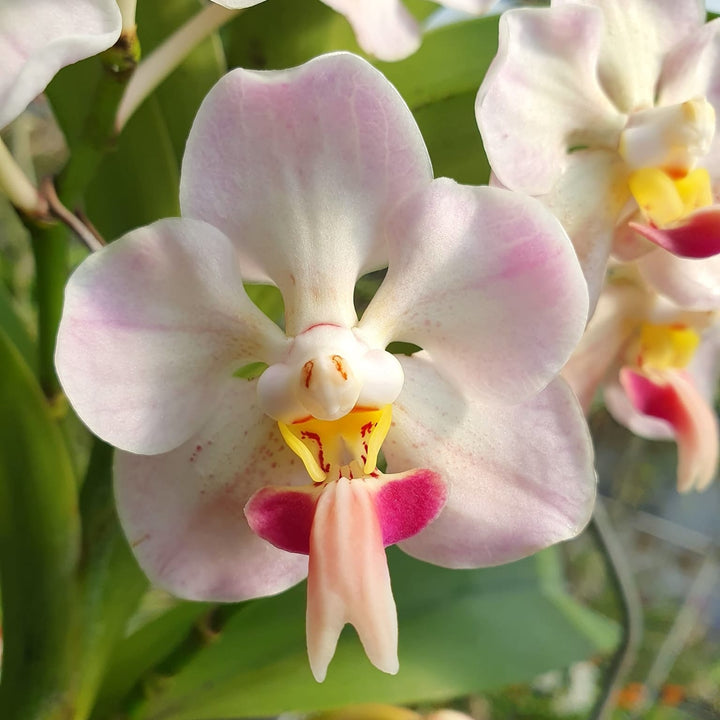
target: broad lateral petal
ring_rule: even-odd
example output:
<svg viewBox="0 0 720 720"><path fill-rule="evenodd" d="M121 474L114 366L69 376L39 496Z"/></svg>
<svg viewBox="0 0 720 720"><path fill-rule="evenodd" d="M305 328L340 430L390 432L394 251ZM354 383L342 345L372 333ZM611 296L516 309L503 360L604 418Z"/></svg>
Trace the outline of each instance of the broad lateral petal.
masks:
<svg viewBox="0 0 720 720"><path fill-rule="evenodd" d="M678 491L684 492L694 489L701 490L708 486L717 471L718 459L718 422L713 410L695 388L687 373L680 371L667 371L662 374L662 382L656 382L645 375L628 368L622 368L619 379L635 408L644 414L668 422L672 428L678 447Z"/></svg>
<svg viewBox="0 0 720 720"><path fill-rule="evenodd" d="M275 423L256 406L254 382L236 378L225 382L221 402L206 425L183 445L164 455L144 456L117 451L115 465L115 492L120 519L131 546L142 568L152 581L176 595L193 600L236 601L277 593L300 581L307 573L307 558L277 549L253 533L246 521L243 509L251 495L259 488L278 481L289 484L307 482L307 475L301 462L285 445Z"/></svg>
<svg viewBox="0 0 720 720"><path fill-rule="evenodd" d="M630 196L627 186L627 173L622 162L615 152L603 150L578 150L568 158L566 171L548 194L540 197L541 202L559 219L572 241L589 288L591 315L601 291L614 234L616 220Z"/></svg>
<svg viewBox="0 0 720 720"><path fill-rule="evenodd" d="M344 52L316 58L300 67L284 71L258 72L236 69L221 79L204 100L189 136L182 169L181 202L183 214L209 221L236 241L245 279L272 279L284 293L287 333L292 336L319 322L352 326L356 320L352 294L357 276L386 262L383 227L388 212L400 199L431 181L432 171L422 136L405 102L384 77L364 60Z"/></svg>
<svg viewBox="0 0 720 720"><path fill-rule="evenodd" d="M244 292L232 243L214 228L195 220L167 219L132 232L87 259L71 277L66 290L64 311L59 331L55 363L63 388L81 419L101 438L126 451L151 454L165 452L179 445L200 428L220 398L225 383L235 370L252 361L273 361L287 343L281 331L255 307Z"/></svg>
<svg viewBox="0 0 720 720"><path fill-rule="evenodd" d="M325 4L345 16L352 26L359 44L365 51L384 61L400 60L416 51L420 44L420 30L415 20L400 0L374 0L370 3L365 0L322 0Z"/></svg>
<svg viewBox="0 0 720 720"><path fill-rule="evenodd" d="M504 407L488 407L446 382L424 352L402 360L407 382L394 406L393 425L383 447L390 470L414 463L434 470L448 483L449 495L441 515L424 530L399 546L405 551L422 560L449 567L483 567L510 562L578 534L590 518L595 496L595 477L590 436L577 401L564 381L557 379L541 393L523 403Z"/></svg>
<svg viewBox="0 0 720 720"><path fill-rule="evenodd" d="M369 660L382 671L392 674L398 672L397 643L397 619L380 527L371 491L362 479L354 481L342 478L337 481L327 484L319 499L312 529L308 584L307 617L307 640L309 660L313 674L319 682L324 680L328 665L334 653L339 635L344 625L349 622L355 627Z"/></svg>
<svg viewBox="0 0 720 720"><path fill-rule="evenodd" d="M655 95L664 57L681 39L700 28L706 17L702 2L695 0L579 0L584 5L591 6L602 11L605 29L598 71L603 86L618 108L625 112L631 112L641 107L651 107L655 101ZM554 0L553 6L563 6L575 4L578 0Z"/></svg>
<svg viewBox="0 0 720 720"><path fill-rule="evenodd" d="M661 228L637 222L631 222L630 227L639 234L660 247L679 257L700 259L712 257L720 253L720 205L715 205L697 210L689 215L681 222L671 227Z"/></svg>
<svg viewBox="0 0 720 720"><path fill-rule="evenodd" d="M557 220L535 199L495 188L461 186L442 178L404 205L391 225L389 272L358 326L371 344L384 345L392 339L415 343L427 350L444 375L458 385L467 387L479 402L518 401L543 388L564 364L582 335L587 317L587 289L574 250Z"/></svg>
<svg viewBox="0 0 720 720"><path fill-rule="evenodd" d="M687 310L705 310L712 311L720 307L720 256L701 259L680 258L670 253L657 250L645 255L637 260L637 265L644 279L660 294Z"/></svg>
<svg viewBox="0 0 720 720"><path fill-rule="evenodd" d="M0 5L0 103L0 129L17 117L37 95L41 93L53 77L61 68L98 53L112 46L119 37L121 29L121 15L115 0L63 0L62 4L54 0L4 0Z"/></svg>
<svg viewBox="0 0 720 720"><path fill-rule="evenodd" d="M626 118L610 102L597 81L597 65L603 34L603 18L599 10L578 5L554 8L509 10L500 19L499 51L480 88L476 103L476 117L491 166L501 182L510 189L537 196L548 193L563 172L569 159L568 150L577 146L614 148Z"/></svg>

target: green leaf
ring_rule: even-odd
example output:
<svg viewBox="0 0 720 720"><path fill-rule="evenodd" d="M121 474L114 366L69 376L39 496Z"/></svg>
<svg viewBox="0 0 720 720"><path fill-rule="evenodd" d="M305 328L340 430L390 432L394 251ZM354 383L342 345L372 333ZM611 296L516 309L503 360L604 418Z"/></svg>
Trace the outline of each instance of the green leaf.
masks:
<svg viewBox="0 0 720 720"><path fill-rule="evenodd" d="M30 369L35 371L37 366L37 358L35 345L29 334L27 329L17 314L13 306L12 298L4 284L0 282L0 328L16 348Z"/></svg>
<svg viewBox="0 0 720 720"><path fill-rule="evenodd" d="M536 675L613 647L616 637L614 626L584 609L577 611L592 628L591 633L575 616L577 606L552 579L541 575L535 558L496 568L471 571L455 571L424 564L392 549L389 556L400 625L400 672L394 677L379 672L369 664L353 631L345 628L325 684L314 683L308 666L304 639L305 585L301 585L280 596L251 603L231 618L215 643L203 649L137 713L142 720L208 720L212 718L265 716L287 711L323 710L345 704L369 702L398 703L437 701L531 679Z"/></svg>
<svg viewBox="0 0 720 720"><path fill-rule="evenodd" d="M213 606L207 603L182 602L159 617L138 629L117 647L103 681L92 717L98 719L106 717L133 688L138 682L182 644L203 615L207 613Z"/></svg>
<svg viewBox="0 0 720 720"><path fill-rule="evenodd" d="M87 717L93 705L108 662L114 654L116 645L123 638L128 619L135 610L148 585L147 579L138 566L129 548L116 515L112 485L112 447L96 439L81 495L80 507L83 526L81 576L81 595L83 626L81 654L77 664L81 669L81 688L78 694L78 717Z"/></svg>
<svg viewBox="0 0 720 720"><path fill-rule="evenodd" d="M488 182L490 171L475 118L474 104L479 87L497 51L498 16L490 16L438 28L426 34L418 52L397 63L374 63L397 88L412 110L428 146L436 176L452 177L460 182L475 184Z"/></svg>
<svg viewBox="0 0 720 720"><path fill-rule="evenodd" d="M301 64L318 55L336 50L345 49L362 54L356 42L352 29L344 17L317 0L271 0L248 9L229 25L225 34L226 53L229 67L241 67L259 69L283 69Z"/></svg>
<svg viewBox="0 0 720 720"><path fill-rule="evenodd" d="M20 720L42 717L47 720L73 717L74 691L78 681L74 659L79 627L76 576L80 543L75 477L63 440L34 377L6 336L0 332L0 436L4 445L0 460L0 575L2 590L4 640L0 703L4 717Z"/></svg>

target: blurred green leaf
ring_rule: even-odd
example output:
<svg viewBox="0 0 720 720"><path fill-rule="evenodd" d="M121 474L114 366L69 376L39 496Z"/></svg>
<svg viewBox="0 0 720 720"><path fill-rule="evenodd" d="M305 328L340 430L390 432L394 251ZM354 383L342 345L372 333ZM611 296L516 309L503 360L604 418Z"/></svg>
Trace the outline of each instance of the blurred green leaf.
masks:
<svg viewBox="0 0 720 720"><path fill-rule="evenodd" d="M215 642L198 653L174 678L168 680L137 714L143 720L203 720L212 718L264 716L290 710L301 711L326 709L349 703L375 702L396 703L435 701L527 680L544 671L565 666L614 645L616 638L614 625L575 605L554 581L541 575L536 558L501 567L474 571L455 571L424 564L392 548L389 555L400 626L400 671L395 678L375 670L368 662L353 631L345 629L325 683L317 685L311 677L305 650L305 585L299 586L280 596L251 603L231 618Z"/></svg>
<svg viewBox="0 0 720 720"><path fill-rule="evenodd" d="M20 720L43 717L47 720L73 717L74 694L78 679L74 659L79 627L75 576L79 557L80 541L75 479L64 443L40 389L30 370L5 335L0 331L0 436L4 440L0 460L0 566L4 637L2 678L0 682L0 705L4 717Z"/></svg>
<svg viewBox="0 0 720 720"><path fill-rule="evenodd" d="M269 0L245 11L229 25L224 33L228 66L261 69L283 69L301 64L320 54L343 49L362 54L349 24L345 18L318 0Z"/></svg>
<svg viewBox="0 0 720 720"><path fill-rule="evenodd" d="M81 687L78 699L79 717L87 717L93 705L108 662L115 652L115 647L123 637L128 619L135 610L149 582L138 566L127 543L116 515L112 485L112 447L97 439L93 448L80 500L80 508L83 526L81 571L80 575L83 628L83 645L78 665L82 668Z"/></svg>
<svg viewBox="0 0 720 720"><path fill-rule="evenodd" d="M104 237L111 240L131 229L179 213L178 196L180 162L188 132L201 101L226 68L218 37L210 37L194 48L183 62L143 104L129 121L111 151L102 161L86 194L86 212ZM51 86L50 95L60 123L70 140L71 149L78 149L72 139L83 133L84 121L77 116L87 116L90 111L86 106L102 70L99 60L95 58L60 73ZM142 51L145 55L203 7L197 0L174 0L163 3L139 3L137 14L138 30ZM79 150L71 162L76 162L80 156Z"/></svg>
<svg viewBox="0 0 720 720"><path fill-rule="evenodd" d="M208 603L182 602L140 628L128 637L117 647L103 681L92 717L99 720L107 716L144 676L165 659L179 646L184 642L201 617L207 613L213 606Z"/></svg>
<svg viewBox="0 0 720 720"><path fill-rule="evenodd" d="M26 328L14 309L12 299L4 284L0 283L0 330L4 332L20 354L23 360L34 373L37 368L37 357L35 345Z"/></svg>
<svg viewBox="0 0 720 720"><path fill-rule="evenodd" d="M498 16L490 16L438 28L426 34L418 52L397 63L374 63L397 88L413 111L429 149L436 176L452 177L460 182L475 184L486 183L489 178L489 167L475 119L475 98L487 70L497 51Z"/></svg>

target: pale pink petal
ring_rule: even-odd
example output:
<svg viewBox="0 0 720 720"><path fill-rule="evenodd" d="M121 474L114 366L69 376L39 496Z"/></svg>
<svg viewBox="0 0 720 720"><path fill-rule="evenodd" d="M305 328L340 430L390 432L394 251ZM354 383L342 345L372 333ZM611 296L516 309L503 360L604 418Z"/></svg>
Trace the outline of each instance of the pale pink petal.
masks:
<svg viewBox="0 0 720 720"><path fill-rule="evenodd" d="M474 15L482 15L489 11L499 0L435 0L443 6L449 8Z"/></svg>
<svg viewBox="0 0 720 720"><path fill-rule="evenodd" d="M538 198L561 222L572 241L580 262L589 290L591 314L600 294L617 221L625 204L630 197L624 165L617 153L603 150L589 151L579 150L568 157L566 170L549 193Z"/></svg>
<svg viewBox="0 0 720 720"><path fill-rule="evenodd" d="M536 195L547 194L572 160L572 148L615 148L626 118L616 110L597 81L597 65L604 29L602 14L595 8L570 5L558 8L509 10L500 19L499 51L481 86L476 103L476 116L491 167L502 183L510 189Z"/></svg>
<svg viewBox="0 0 720 720"><path fill-rule="evenodd" d="M585 413L589 412L594 395L614 364L619 363L622 352L630 338L636 330L636 323L632 321L633 317L643 318L647 311L649 295L634 284L614 282L606 286L600 297L595 311L578 346L561 373L575 393Z"/></svg>
<svg viewBox="0 0 720 720"><path fill-rule="evenodd" d="M667 251L679 257L699 259L709 258L720 253L720 205L715 205L700 209L687 216L682 222L667 228L660 228L638 222L631 222L630 227L640 235Z"/></svg>
<svg viewBox="0 0 720 720"><path fill-rule="evenodd" d="M420 31L416 21L400 0L322 0L325 4L345 16L353 28L359 45L366 52L384 61L392 61L399 60L415 52L420 44Z"/></svg>
<svg viewBox="0 0 720 720"><path fill-rule="evenodd" d="M678 305L689 310L714 310L720 307L720 256L702 259L690 259L678 257L669 253L658 250L649 253L637 260L637 265L644 279L658 292L671 300Z"/></svg>
<svg viewBox="0 0 720 720"><path fill-rule="evenodd" d="M17 117L36 96L43 91L52 78L61 68L98 53L112 46L119 37L121 28L121 15L115 0L3 0L0 4L0 113L0 129Z"/></svg>
<svg viewBox="0 0 720 720"><path fill-rule="evenodd" d="M211 0L215 3L227 8L234 9L242 9L254 6L265 1L263 0Z"/></svg>
<svg viewBox="0 0 720 720"><path fill-rule="evenodd" d="M253 533L246 522L243 509L250 496L260 487L276 483L289 484L308 482L307 474L301 462L286 446L275 423L256 406L254 382L236 378L225 382L221 401L207 424L183 445L164 455L144 456L117 451L115 465L115 490L119 515L130 544L142 568L152 581L176 595L193 600L235 601L277 593L301 580L307 571L307 558L279 550Z"/></svg>
<svg viewBox="0 0 720 720"><path fill-rule="evenodd" d="M563 365L582 335L587 316L587 289L575 253L559 222L535 199L495 188L462 186L441 178L403 207L390 228L389 271L358 326L371 345L383 346L392 339L415 343L426 350L448 378L472 391L477 399L486 402L521 400L545 386Z"/></svg>
<svg viewBox="0 0 720 720"><path fill-rule="evenodd" d="M658 89L658 104L669 105L681 103L696 97L705 97L716 110L716 131L709 153L701 159L702 165L708 169L713 180L720 179L720 81L720 43L717 38L720 31L720 20L716 19L700 27L682 40L665 59Z"/></svg>
<svg viewBox="0 0 720 720"><path fill-rule="evenodd" d="M379 669L392 674L398 671L397 644L397 619L380 527L371 491L363 480L352 481L342 478L338 481L327 484L319 499L312 528L308 582L307 631L308 654L313 674L318 681L323 681L340 633L346 623L354 624L369 660Z"/></svg>
<svg viewBox="0 0 720 720"><path fill-rule="evenodd" d="M190 134L183 163L181 191L182 213L212 222L236 242L246 280L269 278L284 292L287 333L294 336L318 322L354 325L353 289L358 275L385 264L383 225L388 212L403 197L431 180L431 168L423 140L411 113L398 93L379 72L357 56L340 53L313 59L301 67L284 71L255 72L237 69L225 76L204 99Z"/></svg>
<svg viewBox="0 0 720 720"><path fill-rule="evenodd" d="M642 413L670 423L678 446L678 491L683 492L693 489L702 490L711 482L717 470L718 458L718 422L713 410L695 388L690 377L682 371L664 371L661 383L655 382L645 375L624 367L620 374L620 381L634 406Z"/></svg>
<svg viewBox="0 0 720 720"><path fill-rule="evenodd" d="M653 106L664 57L680 40L698 29L706 18L701 0L554 0L553 5L560 7L581 4L597 8L602 11L605 23L605 33L599 65L599 75L604 88L620 110L628 112Z"/></svg>
<svg viewBox="0 0 720 720"><path fill-rule="evenodd" d="M274 361L287 343L281 331L251 303L243 288L234 247L217 229L195 220L167 219L132 232L86 259L72 276L66 289L64 310L58 337L56 364L62 386L78 415L100 437L119 448L140 453L166 452L186 440L201 427L214 408L234 371L252 361Z"/></svg>
<svg viewBox="0 0 720 720"><path fill-rule="evenodd" d="M449 497L439 517L418 535L400 544L403 550L421 559L448 567L471 567L488 566L513 561L554 543L577 535L590 518L595 495L595 478L590 437L581 410L567 384L559 378L538 395L521 404L503 407L486 407L469 392L463 392L445 381L424 352L402 360L406 376L405 386L393 409L393 426L383 447L390 471L414 464L436 471L449 486Z"/></svg>

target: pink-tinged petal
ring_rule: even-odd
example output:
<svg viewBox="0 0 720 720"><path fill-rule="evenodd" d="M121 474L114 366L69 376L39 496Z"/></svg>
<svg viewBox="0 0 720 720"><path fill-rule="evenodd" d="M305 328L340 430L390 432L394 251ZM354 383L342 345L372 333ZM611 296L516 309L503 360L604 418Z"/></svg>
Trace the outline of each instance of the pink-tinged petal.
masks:
<svg viewBox="0 0 720 720"><path fill-rule="evenodd" d="M720 177L720 84L717 80L720 76L720 19L716 19L699 28L680 41L665 59L658 89L658 105L670 105L684 102L691 98L698 97L705 97L716 110L716 129L710 150L702 159L701 164L709 170L712 180L717 181Z"/></svg>
<svg viewBox="0 0 720 720"><path fill-rule="evenodd" d="M313 675L320 682L324 680L328 665L334 653L340 632L346 623L354 624L369 660L379 669L394 675L398 669L397 646L397 619L380 527L371 491L364 481L342 479L327 484L319 499L312 529L308 582L307 633L308 654Z"/></svg>
<svg viewBox="0 0 720 720"><path fill-rule="evenodd" d="M598 83L597 66L604 28L600 10L576 5L545 9L521 9L504 12L500 21L499 50L480 88L476 103L476 116L491 167L502 183L510 189L536 195L548 194L571 160L570 149L580 147L615 149L626 118L613 106Z"/></svg>
<svg viewBox="0 0 720 720"><path fill-rule="evenodd" d="M257 5L265 0L212 0L213 2L227 8L232 9L243 9Z"/></svg>
<svg viewBox="0 0 720 720"><path fill-rule="evenodd" d="M322 0L325 4L345 16L353 28L358 42L364 51L384 61L394 61L399 60L415 52L420 44L420 30L415 20L400 0L327 0Z"/></svg>
<svg viewBox="0 0 720 720"><path fill-rule="evenodd" d="M442 6L474 15L482 15L489 11L499 0L437 0Z"/></svg>
<svg viewBox="0 0 720 720"><path fill-rule="evenodd" d="M17 117L38 94L42 92L53 77L61 68L98 53L112 46L119 37L121 29L121 15L115 0L64 0L60 3L55 0L3 0L0 6L0 129Z"/></svg>
<svg viewBox="0 0 720 720"><path fill-rule="evenodd" d="M636 232L648 240L677 256L685 258L708 258L720 253L720 205L715 205L700 209L690 214L679 224L666 228L660 228L638 222L629 223L630 227Z"/></svg>
<svg viewBox="0 0 720 720"><path fill-rule="evenodd" d="M558 372L581 337L587 317L587 289L573 248L557 220L535 199L495 188L462 186L442 178L404 205L390 227L389 272L359 324L361 336L367 335L369 344L382 347L392 339L407 341L423 347L456 385L465 386L482 402L518 401L541 389Z"/></svg>
<svg viewBox="0 0 720 720"><path fill-rule="evenodd" d="M682 38L699 29L706 17L701 0L554 0L553 6L569 6L579 3L599 9L603 12L605 28L604 40L599 65L599 77L607 93L622 111L629 112L653 106L664 57Z"/></svg>
<svg viewBox="0 0 720 720"><path fill-rule="evenodd" d="M294 336L318 322L350 326L356 321L352 292L358 275L385 264L383 226L389 210L406 195L430 182L432 172L424 142L410 111L398 93L379 72L357 56L341 53L318 57L300 67L284 71L255 72L238 69L228 74L211 90L201 106L189 137L182 169L181 204L184 214L211 222L236 242L245 279L270 278L284 292L287 333Z"/></svg>
<svg viewBox="0 0 720 720"><path fill-rule="evenodd" d="M307 482L307 474L301 462L286 446L275 423L256 406L255 382L232 378L224 384L222 401L204 428L177 449L163 455L145 456L117 452L115 464L115 491L119 515L130 544L142 568L152 581L176 595L195 600L236 601L280 592L301 580L307 572L307 558L279 550L253 533L246 521L243 510L250 496L261 487L275 483L291 484Z"/></svg>
<svg viewBox="0 0 720 720"><path fill-rule="evenodd" d="M234 371L251 361L274 361L287 343L281 331L251 303L242 286L234 245L216 229L196 220L167 219L132 232L85 260L68 282L55 360L62 386L81 419L100 437L126 451L150 454L164 452L178 446L200 428L214 408Z"/></svg>
<svg viewBox="0 0 720 720"><path fill-rule="evenodd" d="M659 83L657 105L672 105L681 103L695 97L704 97L716 108L720 107L720 87L717 82L720 71L720 56L717 37L720 33L720 21L716 19L703 25L699 25L685 36L675 35L675 38L682 38L665 57Z"/></svg>
<svg viewBox="0 0 720 720"><path fill-rule="evenodd" d="M444 511L426 529L400 545L404 551L423 560L449 567L481 567L510 562L578 534L590 518L596 492L591 440L582 413L568 385L558 378L541 393L521 404L503 407L486 407L469 393L462 393L443 379L439 371L423 352L402 360L407 382L393 409L393 425L383 447L389 470L415 464L435 470L450 488Z"/></svg>
<svg viewBox="0 0 720 720"><path fill-rule="evenodd" d="M579 150L568 157L566 170L548 194L539 197L540 201L559 219L571 239L588 285L590 300L590 312L592 313L602 288L609 255L618 217L630 196L624 164L616 153L604 150L589 151Z"/></svg>
<svg viewBox="0 0 720 720"><path fill-rule="evenodd" d="M693 489L702 490L711 482L717 470L719 445L718 436L718 421L712 409L695 388L689 376L681 371L667 371L662 374L662 382L656 382L644 375L629 368L623 368L620 373L620 381L634 406L642 413L670 423L678 446L678 491L683 492Z"/></svg>
<svg viewBox="0 0 720 720"><path fill-rule="evenodd" d="M595 311L580 342L561 373L575 393L585 413L589 411L596 391L607 376L613 365L619 362L623 350L638 326L631 318L643 318L649 310L650 295L634 284L618 282L607 284L600 297Z"/></svg>
<svg viewBox="0 0 720 720"><path fill-rule="evenodd" d="M678 305L689 310L714 310L720 307L720 256L702 259L693 259L681 258L661 250L655 250L637 260L637 265L643 277L657 292L671 300Z"/></svg>

